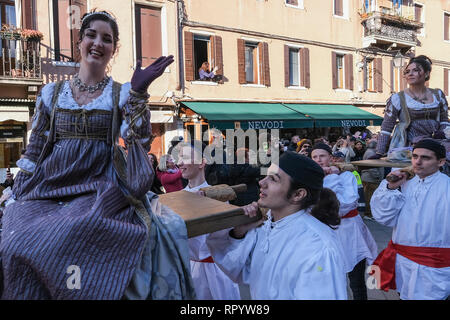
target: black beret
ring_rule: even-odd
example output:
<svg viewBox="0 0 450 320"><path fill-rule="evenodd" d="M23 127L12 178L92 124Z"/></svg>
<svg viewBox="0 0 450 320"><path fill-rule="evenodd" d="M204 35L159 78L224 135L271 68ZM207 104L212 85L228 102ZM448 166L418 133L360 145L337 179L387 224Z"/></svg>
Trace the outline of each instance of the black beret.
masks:
<svg viewBox="0 0 450 320"><path fill-rule="evenodd" d="M316 143L313 147L312 150L321 149L326 151L330 154L332 154L332 150L327 144L319 142L320 143Z"/></svg>
<svg viewBox="0 0 450 320"><path fill-rule="evenodd" d="M438 142L434 140L430 139L424 139L414 144L413 149L422 148L427 149L433 151L436 155L438 159L441 159L446 157L446 150L444 146Z"/></svg>
<svg viewBox="0 0 450 320"><path fill-rule="evenodd" d="M279 161L279 167L294 180L312 189L317 189L319 190L323 188L324 171L316 162L309 158L300 154L290 151L286 151L280 156Z"/></svg>

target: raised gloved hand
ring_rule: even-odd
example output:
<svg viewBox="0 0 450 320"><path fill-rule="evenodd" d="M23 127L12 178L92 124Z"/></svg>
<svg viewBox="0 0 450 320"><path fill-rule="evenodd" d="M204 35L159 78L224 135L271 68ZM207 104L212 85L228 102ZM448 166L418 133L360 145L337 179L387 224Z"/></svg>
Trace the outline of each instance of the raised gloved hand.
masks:
<svg viewBox="0 0 450 320"><path fill-rule="evenodd" d="M167 66L169 66L174 60L172 55L166 56L168 57L162 56L156 60L148 67L142 70L141 67L141 61L137 62L136 68L131 80L131 87L133 91L140 93L145 93L152 82L160 76L161 76Z"/></svg>

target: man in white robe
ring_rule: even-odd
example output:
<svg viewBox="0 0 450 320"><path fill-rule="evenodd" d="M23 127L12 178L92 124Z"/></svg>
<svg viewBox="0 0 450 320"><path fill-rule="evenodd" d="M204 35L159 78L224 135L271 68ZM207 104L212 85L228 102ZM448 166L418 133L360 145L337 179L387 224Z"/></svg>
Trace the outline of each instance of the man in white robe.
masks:
<svg viewBox="0 0 450 320"><path fill-rule="evenodd" d="M396 176L401 179L396 182L390 182L383 180L373 195L371 201L373 216L379 223L393 228L392 239L388 246L376 259L373 277L380 280L380 288L384 290L395 289L399 292L401 299L448 299L450 292L450 178L438 170L445 162L445 148L437 142L427 139L419 142L414 146L412 160L415 177L407 182L407 175L399 170L391 172L388 176Z"/></svg>
<svg viewBox="0 0 450 320"><path fill-rule="evenodd" d="M261 227L257 227L263 221L235 227L231 231L225 230L212 233L207 239L207 244L213 256L214 260L227 275L236 282L249 284L252 299L347 299L346 276L342 248L331 226L339 224L338 207L337 198L331 190L322 190L324 172L313 160L288 150L279 158L279 165L273 164L269 167L267 177L260 181L260 200L244 207L247 214L251 217L255 216L259 206L269 208L268 218ZM313 206L319 203L320 210Z"/></svg>
<svg viewBox="0 0 450 320"><path fill-rule="evenodd" d="M213 260L205 242L207 234L188 239L191 263L191 274L198 300L240 300L239 286L220 270ZM183 143L180 147L178 166L182 173L182 177L188 180L188 184L183 190L197 193L201 188L210 186L205 179L205 169L206 161L202 154L205 145L199 141L193 141L193 144Z"/></svg>
<svg viewBox="0 0 450 320"><path fill-rule="evenodd" d="M311 155L312 159L321 166L325 174L323 186L334 191L340 203L339 212L341 219L341 223L336 232L341 243L344 249L350 285L353 295L353 300L367 300L367 290L365 277L366 265L366 260L369 266L373 262L377 255L378 251L376 243L368 228L364 223L357 210L359 197L357 181L354 175L349 171L340 172L338 168L331 165L332 155L332 151L330 147L322 143L318 143L314 145Z"/></svg>

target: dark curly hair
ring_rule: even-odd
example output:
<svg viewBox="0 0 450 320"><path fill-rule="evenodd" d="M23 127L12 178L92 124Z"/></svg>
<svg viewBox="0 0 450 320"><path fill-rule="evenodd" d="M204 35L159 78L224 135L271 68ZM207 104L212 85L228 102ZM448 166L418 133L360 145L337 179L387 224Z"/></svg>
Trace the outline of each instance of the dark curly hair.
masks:
<svg viewBox="0 0 450 320"><path fill-rule="evenodd" d="M432 68L432 63L431 59L424 55L419 55L419 56L411 58L406 67L405 66L405 71L407 67L413 63L420 65L423 68L424 72L429 72L428 77L427 75L425 79L426 81L430 80L430 76Z"/></svg>
<svg viewBox="0 0 450 320"><path fill-rule="evenodd" d="M300 201L300 205L303 210L312 206L311 215L331 228L336 230L341 220L339 214L339 202L335 194L332 190L327 188L317 189L312 189L295 180L290 177L290 187L286 197L290 198L295 191L299 189L305 189L307 192L307 196Z"/></svg>

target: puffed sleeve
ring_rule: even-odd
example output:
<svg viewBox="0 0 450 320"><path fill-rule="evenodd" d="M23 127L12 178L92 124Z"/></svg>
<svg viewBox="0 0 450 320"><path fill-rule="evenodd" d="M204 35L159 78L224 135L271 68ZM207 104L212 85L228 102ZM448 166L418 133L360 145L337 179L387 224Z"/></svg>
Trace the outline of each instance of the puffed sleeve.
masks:
<svg viewBox="0 0 450 320"><path fill-rule="evenodd" d="M147 106L147 100L149 96L147 95L138 96L130 94L131 85L129 82L122 85L119 102L119 106L122 112L122 122L120 130L121 136L125 140L126 147L131 140L132 139L138 139L141 144L148 153L150 147L152 131L150 121L151 114Z"/></svg>
<svg viewBox="0 0 450 320"><path fill-rule="evenodd" d="M440 113L440 124L439 131L444 131L450 124L448 116L448 102L446 98L444 93L440 90L439 91L440 96L441 100L441 104L440 105L441 107L439 111Z"/></svg>
<svg viewBox="0 0 450 320"><path fill-rule="evenodd" d="M229 230L223 230L212 233L206 238L206 243L215 262L224 273L233 281L237 283L243 283L248 284L252 254L257 241L257 229L251 229L243 239L234 239L229 234Z"/></svg>
<svg viewBox="0 0 450 320"><path fill-rule="evenodd" d="M386 103L386 107L384 113L384 118L381 127L381 131L378 137L377 141L377 145L376 152L380 154L386 154L389 144L390 137L400 113L401 108L400 105L400 100L398 94L394 94L388 99Z"/></svg>
<svg viewBox="0 0 450 320"><path fill-rule="evenodd" d="M405 202L405 198L402 192L398 190L391 190L387 189L387 181L383 180L375 191L371 199L370 203L372 214L376 221L386 226L393 227L397 224L397 220Z"/></svg>
<svg viewBox="0 0 450 320"><path fill-rule="evenodd" d="M35 112L32 118L32 129L28 144L25 152L22 156L16 163L20 170L16 176L14 181L13 196L15 198L19 197L23 192L23 183L30 178L36 169L36 164L49 135L50 124L51 102L55 86L55 83L51 83L44 86L38 95L36 102Z"/></svg>

